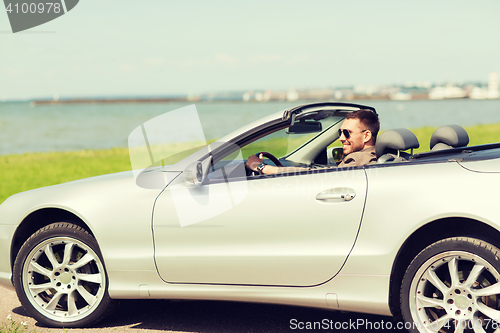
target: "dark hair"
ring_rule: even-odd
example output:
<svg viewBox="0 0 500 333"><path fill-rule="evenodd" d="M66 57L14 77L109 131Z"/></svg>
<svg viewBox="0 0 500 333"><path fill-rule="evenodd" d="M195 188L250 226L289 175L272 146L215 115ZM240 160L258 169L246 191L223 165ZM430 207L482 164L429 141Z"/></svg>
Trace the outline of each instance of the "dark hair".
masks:
<svg viewBox="0 0 500 333"><path fill-rule="evenodd" d="M373 141L375 142L377 136L380 129L380 124L379 119L377 114L370 110L362 109L350 113L345 116L345 119L357 119L372 133Z"/></svg>

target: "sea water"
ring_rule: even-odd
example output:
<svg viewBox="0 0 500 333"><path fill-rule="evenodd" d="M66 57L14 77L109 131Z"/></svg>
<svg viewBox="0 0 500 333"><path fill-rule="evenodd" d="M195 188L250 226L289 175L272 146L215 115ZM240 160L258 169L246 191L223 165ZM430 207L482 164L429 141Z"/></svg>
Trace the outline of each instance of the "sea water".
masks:
<svg viewBox="0 0 500 333"><path fill-rule="evenodd" d="M0 106L0 155L17 154L31 152L66 151L88 149L101 149L117 147L127 147L128 137L132 131L143 123L167 112L192 104L193 103L133 103L111 104L66 104L33 106L28 102L2 102ZM357 103L375 107L380 117L382 130L394 128L417 128L425 126L436 127L449 124L456 124L467 126L500 122L500 100L461 100L375 101L357 101ZM218 138L242 126L267 115L304 103L300 102L289 102L247 103L241 102L205 102L195 103L206 140ZM181 132L175 135L182 141L190 141L189 134Z"/></svg>

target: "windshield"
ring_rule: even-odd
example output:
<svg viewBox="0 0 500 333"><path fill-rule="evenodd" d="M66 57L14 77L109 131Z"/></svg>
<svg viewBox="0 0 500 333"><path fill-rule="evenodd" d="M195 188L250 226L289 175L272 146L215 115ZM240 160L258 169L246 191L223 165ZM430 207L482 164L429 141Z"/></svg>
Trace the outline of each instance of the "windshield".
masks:
<svg viewBox="0 0 500 333"><path fill-rule="evenodd" d="M180 109L174 110L152 119L136 128L129 137L129 146L132 168L137 175L146 169L155 166L176 165L174 170L181 171L194 159L202 158L219 147L225 147L225 141L220 141L210 144L214 139L208 141L205 137L195 105L191 105ZM279 130L269 130L269 134L249 144L236 146L232 148L223 148L227 153L219 155L215 161L233 159L235 153L245 159L252 155L262 151L267 151L278 157L285 157L313 141L321 133L289 134L283 128ZM264 124L278 123L281 113L276 113L246 126L220 140L230 140L235 136L245 135L260 127L265 132ZM330 115L320 112L304 115L311 121L315 120L321 123L323 133L343 119L344 118ZM328 133L332 143L336 139L335 130ZM197 151L193 158L185 159Z"/></svg>
<svg viewBox="0 0 500 333"><path fill-rule="evenodd" d="M314 140L320 133L294 134L290 134L286 133L286 129L283 129L268 135L241 148L243 158L246 159L251 155L263 151L271 152L274 155L278 157L286 157L296 150L306 145ZM324 132L344 119L343 117L330 117L318 121L322 124L322 132ZM338 137L332 137L332 142Z"/></svg>

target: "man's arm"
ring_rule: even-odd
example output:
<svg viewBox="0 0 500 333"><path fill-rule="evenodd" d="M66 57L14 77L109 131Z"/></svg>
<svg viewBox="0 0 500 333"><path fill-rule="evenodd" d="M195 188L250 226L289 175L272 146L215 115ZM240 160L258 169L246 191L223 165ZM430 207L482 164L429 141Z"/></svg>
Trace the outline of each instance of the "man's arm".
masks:
<svg viewBox="0 0 500 333"><path fill-rule="evenodd" d="M286 173L298 171L305 171L310 170L310 168L296 167L278 167L270 165L265 164L259 171L263 174L269 174ZM251 155L246 162L246 166L253 171L259 173L258 167L262 163L264 163L263 156L261 153L260 156Z"/></svg>

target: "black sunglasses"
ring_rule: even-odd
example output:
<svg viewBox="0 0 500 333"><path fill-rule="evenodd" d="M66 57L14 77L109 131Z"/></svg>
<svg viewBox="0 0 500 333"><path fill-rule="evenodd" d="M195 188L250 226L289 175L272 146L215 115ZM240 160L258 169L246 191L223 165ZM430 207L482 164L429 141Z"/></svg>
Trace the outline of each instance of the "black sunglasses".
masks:
<svg viewBox="0 0 500 333"><path fill-rule="evenodd" d="M338 132L339 138L343 133L345 137L347 139L349 139L351 135L351 134L349 130L345 129L339 129ZM364 130L358 133L362 133L368 130Z"/></svg>

